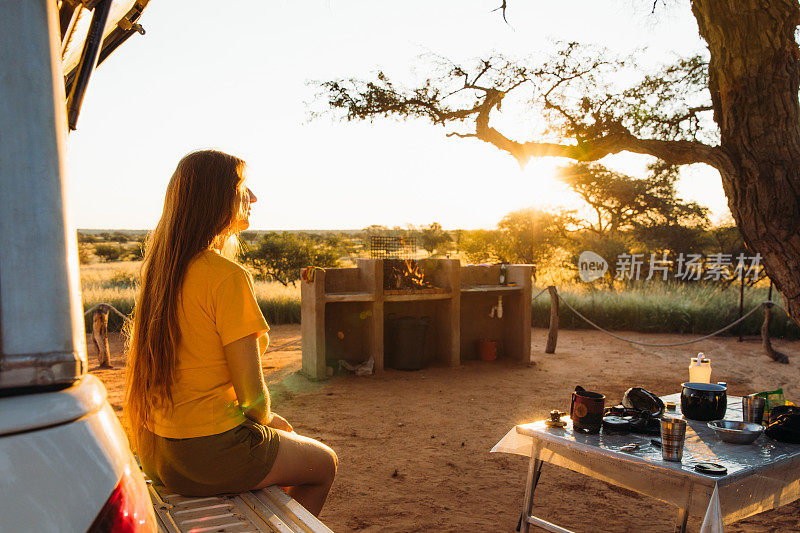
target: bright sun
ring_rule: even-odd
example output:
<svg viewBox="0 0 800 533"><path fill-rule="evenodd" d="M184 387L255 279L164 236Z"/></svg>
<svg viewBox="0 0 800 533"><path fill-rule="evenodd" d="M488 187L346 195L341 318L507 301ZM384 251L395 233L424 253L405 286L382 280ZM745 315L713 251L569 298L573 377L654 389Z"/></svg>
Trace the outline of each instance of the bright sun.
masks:
<svg viewBox="0 0 800 533"><path fill-rule="evenodd" d="M544 210L559 211L565 209L577 209L581 207L581 202L577 195L556 177L557 169L565 164L558 158L543 158L541 159L532 159L527 165L522 173L524 177L521 186L521 196L528 199L528 205Z"/></svg>

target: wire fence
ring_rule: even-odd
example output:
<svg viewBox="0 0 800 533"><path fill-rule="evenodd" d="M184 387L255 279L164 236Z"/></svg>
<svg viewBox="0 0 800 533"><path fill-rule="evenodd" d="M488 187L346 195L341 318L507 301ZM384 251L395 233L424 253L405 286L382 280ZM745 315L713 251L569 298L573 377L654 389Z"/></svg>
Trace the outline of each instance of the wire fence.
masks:
<svg viewBox="0 0 800 533"><path fill-rule="evenodd" d="M728 330L742 322L759 309L768 304L777 306L783 309L783 307L776 303L771 301L765 301L756 306L746 314L736 320L712 333L690 340L673 343L649 343L623 337L607 330L598 325L583 315L571 305L560 295L558 295L559 300L564 303L567 307L579 317L596 329L606 334L629 343L643 346L658 347L664 347L677 346L695 343L715 336Z"/></svg>
<svg viewBox="0 0 800 533"><path fill-rule="evenodd" d="M600 325L582 313L572 305L554 288L555 293L559 301L565 305L569 310L591 327L621 341L642 346L655 347L671 347L691 344L711 338L727 331L746 320L758 310L767 307L775 307L783 311L786 315L790 316L787 310L777 302L770 300L765 300L759 303L745 314L713 332L693 339L670 343L658 343L646 342L621 336ZM130 318L121 312L111 304L101 303L93 306L84 312L84 317L104 305L126 322L131 322ZM284 344L269 348L267 352L279 351L293 347L301 342L301 337ZM544 288L531 298L531 302L535 301L550 289Z"/></svg>
<svg viewBox="0 0 800 533"><path fill-rule="evenodd" d="M590 329L594 328L584 317L603 329L616 332L659 333L666 333L701 336L724 328L764 301L773 301L775 305L769 326L769 335L775 338L800 339L800 326L784 312L780 305L787 305L777 297L773 300L766 290L758 290L746 295L741 306L733 294L718 294L710 290L697 290L692 287L652 287L628 291L585 291L571 285L564 287L558 286L558 293L564 303L560 323L561 329ZM731 328L724 330L720 335L761 336L764 314L756 311ZM532 301L532 322L535 327L547 327L550 313L549 299L540 297ZM575 309L582 317L572 311L566 304Z"/></svg>

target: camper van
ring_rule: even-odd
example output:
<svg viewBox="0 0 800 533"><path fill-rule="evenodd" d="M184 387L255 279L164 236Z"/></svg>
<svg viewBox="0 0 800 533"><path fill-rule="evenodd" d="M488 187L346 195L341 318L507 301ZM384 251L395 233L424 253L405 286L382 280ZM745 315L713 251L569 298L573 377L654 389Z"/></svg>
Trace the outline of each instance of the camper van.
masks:
<svg viewBox="0 0 800 533"><path fill-rule="evenodd" d="M156 532L156 518L145 481L130 450L120 422L107 401L105 388L98 378L88 374L83 315L81 307L76 236L65 202L65 146L68 129L75 129L84 93L93 69L128 38L142 31L137 21L148 0L18 0L0 2L0 47L3 57L0 65L0 309L0 532Z"/></svg>

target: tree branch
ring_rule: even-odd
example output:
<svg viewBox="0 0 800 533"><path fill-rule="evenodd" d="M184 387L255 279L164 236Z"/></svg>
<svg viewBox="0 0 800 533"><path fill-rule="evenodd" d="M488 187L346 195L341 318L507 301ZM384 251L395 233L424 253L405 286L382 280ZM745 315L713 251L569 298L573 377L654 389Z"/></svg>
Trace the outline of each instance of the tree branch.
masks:
<svg viewBox="0 0 800 533"><path fill-rule="evenodd" d="M489 116L493 108L499 106L504 94L499 91L487 92L485 100L479 107L475 137L509 153L523 166L533 157L553 156L558 157L565 157L581 161L596 161L608 155L626 151L654 156L670 164L679 165L697 163L704 163L721 170L731 171L732 163L727 155L721 148L694 141L678 141L637 138L628 132L611 133L595 139L584 140L578 145L537 142L517 142L508 138L489 125Z"/></svg>
<svg viewBox="0 0 800 533"><path fill-rule="evenodd" d="M506 17L507 4L507 0L502 0L502 2L500 6L492 11L496 11L500 10L502 14L503 19L508 25L508 21Z"/></svg>

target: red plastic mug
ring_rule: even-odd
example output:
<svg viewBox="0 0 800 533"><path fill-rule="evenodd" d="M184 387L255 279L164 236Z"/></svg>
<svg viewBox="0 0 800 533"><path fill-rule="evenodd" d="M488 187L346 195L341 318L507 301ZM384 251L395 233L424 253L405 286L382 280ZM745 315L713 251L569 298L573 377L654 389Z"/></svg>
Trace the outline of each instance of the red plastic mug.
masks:
<svg viewBox="0 0 800 533"><path fill-rule="evenodd" d="M586 433L597 433L602 426L602 422L605 396L603 394L586 391L582 386L576 386L571 398L570 418L572 419L574 429Z"/></svg>

